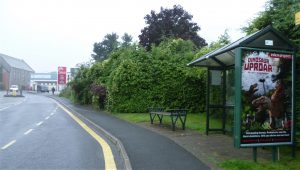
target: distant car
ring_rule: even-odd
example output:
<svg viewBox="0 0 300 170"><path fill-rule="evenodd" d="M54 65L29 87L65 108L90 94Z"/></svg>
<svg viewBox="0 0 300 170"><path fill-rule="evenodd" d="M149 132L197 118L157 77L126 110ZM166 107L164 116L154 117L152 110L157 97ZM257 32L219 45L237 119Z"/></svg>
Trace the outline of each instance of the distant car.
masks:
<svg viewBox="0 0 300 170"><path fill-rule="evenodd" d="M11 85L10 90L9 88L10 92L16 91L14 92L17 92L19 91L18 85Z"/></svg>
<svg viewBox="0 0 300 170"><path fill-rule="evenodd" d="M48 86L41 86L41 87L40 91L43 92L48 92L49 94L49 91Z"/></svg>

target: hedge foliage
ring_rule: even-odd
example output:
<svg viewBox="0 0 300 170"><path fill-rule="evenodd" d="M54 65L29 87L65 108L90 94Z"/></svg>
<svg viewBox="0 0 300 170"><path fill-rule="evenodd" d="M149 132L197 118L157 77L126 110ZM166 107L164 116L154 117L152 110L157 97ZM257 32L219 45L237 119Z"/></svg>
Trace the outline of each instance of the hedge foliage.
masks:
<svg viewBox="0 0 300 170"><path fill-rule="evenodd" d="M112 52L107 60L95 62L91 67L82 66L78 74L70 84L74 93L74 101L81 104L93 104L99 107L104 107L113 112L146 112L148 107L182 108L186 108L196 112L204 110L205 100L206 71L202 69L186 67L188 63L197 57L194 44L190 41L186 41L181 39L171 39L163 41L159 46L153 46L151 50L147 51L142 47L135 45L118 49ZM102 94L106 91L106 95Z"/></svg>

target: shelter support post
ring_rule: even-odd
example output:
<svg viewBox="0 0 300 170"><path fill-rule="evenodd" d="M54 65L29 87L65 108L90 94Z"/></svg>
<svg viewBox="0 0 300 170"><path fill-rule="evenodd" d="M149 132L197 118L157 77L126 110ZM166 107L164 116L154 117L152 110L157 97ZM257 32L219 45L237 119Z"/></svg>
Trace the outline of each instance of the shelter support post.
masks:
<svg viewBox="0 0 300 170"><path fill-rule="evenodd" d="M252 149L253 153L253 161L256 162L257 162L257 147L253 147L253 151Z"/></svg>
<svg viewBox="0 0 300 170"><path fill-rule="evenodd" d="M279 151L279 147L273 146L272 149L272 161L275 162L277 161L279 157L278 156Z"/></svg>
<svg viewBox="0 0 300 170"><path fill-rule="evenodd" d="M207 84L206 88L207 86L206 90L207 88L206 97L206 135L208 135L209 131L209 94L210 88L209 86L210 82L209 84L210 80L209 69L207 69Z"/></svg>

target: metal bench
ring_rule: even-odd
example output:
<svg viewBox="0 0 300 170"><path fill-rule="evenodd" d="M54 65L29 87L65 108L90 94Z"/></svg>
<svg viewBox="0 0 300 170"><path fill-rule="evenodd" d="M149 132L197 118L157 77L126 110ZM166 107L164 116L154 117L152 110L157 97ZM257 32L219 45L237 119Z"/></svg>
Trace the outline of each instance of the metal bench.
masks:
<svg viewBox="0 0 300 170"><path fill-rule="evenodd" d="M185 130L186 117L187 115L188 110L186 109L169 109L165 110L162 108L155 108L151 107L153 108L148 108L150 115L150 120L152 125L155 118L156 117L158 117L160 125L161 123L162 125L162 120L164 116L170 116L172 125L172 130L175 131L175 128L177 120L179 119L182 125L182 129Z"/></svg>

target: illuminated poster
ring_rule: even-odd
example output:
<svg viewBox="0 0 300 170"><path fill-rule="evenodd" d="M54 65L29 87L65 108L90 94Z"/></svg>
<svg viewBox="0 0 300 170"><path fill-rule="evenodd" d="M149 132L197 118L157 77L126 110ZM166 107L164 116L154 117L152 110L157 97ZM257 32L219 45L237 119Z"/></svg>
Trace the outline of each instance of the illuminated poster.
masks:
<svg viewBox="0 0 300 170"><path fill-rule="evenodd" d="M250 146L260 146L292 144L292 122L293 118L292 107L292 60L293 56L289 54L273 52L269 52L254 50L244 50L242 54L242 88L241 137L241 146L247 147Z"/></svg>

